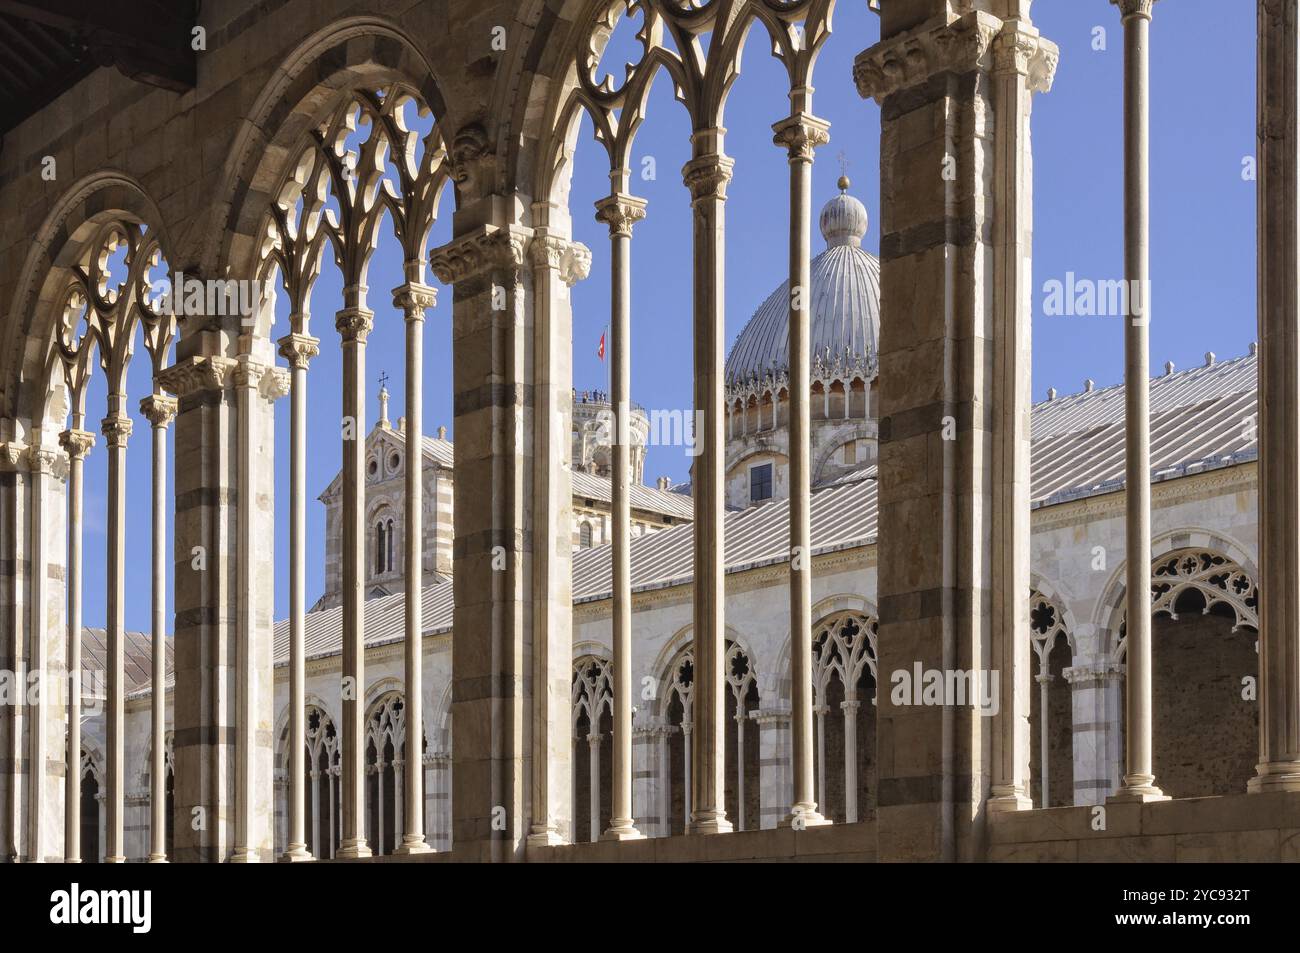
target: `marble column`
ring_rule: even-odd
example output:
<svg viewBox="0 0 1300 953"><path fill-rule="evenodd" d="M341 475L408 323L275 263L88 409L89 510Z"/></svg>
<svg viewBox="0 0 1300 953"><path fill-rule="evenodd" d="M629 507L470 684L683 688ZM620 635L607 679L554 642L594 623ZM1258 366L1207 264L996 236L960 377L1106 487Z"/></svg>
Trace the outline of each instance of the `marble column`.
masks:
<svg viewBox="0 0 1300 953"><path fill-rule="evenodd" d="M589 751L589 841L596 842L600 837L601 792L600 787L600 759L601 733L594 727L588 733L587 740Z"/></svg>
<svg viewBox="0 0 1300 953"><path fill-rule="evenodd" d="M777 827L788 814L792 798L789 769L792 762L789 745L789 712L783 708L767 707L750 714L758 727L760 779L760 828L767 829Z"/></svg>
<svg viewBox="0 0 1300 953"><path fill-rule="evenodd" d="M365 488L365 341L373 323L373 313L364 306L365 289L359 285L343 289L347 306L338 312L335 325L341 336L343 356L342 450L342 695L341 844L337 855L342 858L360 858L372 855L365 835L364 718L364 672Z"/></svg>
<svg viewBox="0 0 1300 953"><path fill-rule="evenodd" d="M239 596L234 602L235 638L235 747L233 813L233 847L229 860L232 864L272 861L277 856L269 781L274 775L274 682L272 653L274 584L274 401L288 392L289 371L274 366L272 343L242 339L232 376L234 406L239 437L235 449L235 470L240 488L235 517L235 580Z"/></svg>
<svg viewBox="0 0 1300 953"><path fill-rule="evenodd" d="M826 795L826 717L830 712L829 706L823 704L814 706L815 724L817 779L817 799L824 803Z"/></svg>
<svg viewBox="0 0 1300 953"><path fill-rule="evenodd" d="M1014 702L992 725L972 706L913 704L911 693L880 692L876 723L879 768L877 818L881 861L982 859L988 810L1025 807L1028 672L1024 629L1012 629L1027 592L1027 399L1017 375L1027 377L1030 156L1028 94L1050 89L1058 53L1029 23L1027 0L999 0L976 9L939 0L898 0L882 12L880 42L855 58L854 76L860 93L881 105L881 265L879 550L879 669L881 680L916 669L998 675L1000 695Z"/></svg>
<svg viewBox="0 0 1300 953"><path fill-rule="evenodd" d="M178 862L271 860L275 857L273 646L274 562L274 401L288 392L288 372L274 366L274 344L263 338L249 335L240 318L190 315L182 319L175 364L158 374L159 386L179 398L175 430L175 689L173 703L175 845L172 856Z"/></svg>
<svg viewBox="0 0 1300 953"><path fill-rule="evenodd" d="M533 284L534 328L533 374L535 381L533 500L534 533L548 544L537 546L533 555L532 592L534 607L532 642L532 674L533 682L531 748L531 814L527 843L535 847L565 843L573 828L573 741L570 723L570 690L573 664L572 593L572 322L571 287L590 273L590 251L585 246L553 232L549 225L539 225L529 248ZM534 204L535 216L545 221L565 218L566 212L545 202Z"/></svg>
<svg viewBox="0 0 1300 953"><path fill-rule="evenodd" d="M692 744L690 748L692 796L688 831L700 834L731 832L732 826L725 813L725 711L724 706L725 606L725 403L724 399L725 317L725 199L734 161L723 153L724 129L716 127L692 133L693 158L683 167L683 179L692 196L693 224L694 405L699 431L695 436L698 453L692 467L694 514L693 638L695 669Z"/></svg>
<svg viewBox="0 0 1300 953"><path fill-rule="evenodd" d="M440 281L454 286L453 330L456 454L454 629L475 636L452 640L452 846L458 860L501 861L521 859L536 825L551 822L533 814L530 796L537 781L534 765L539 691L557 692L558 682L535 683L534 667L538 617L559 618L554 593L537 589L536 556L556 538L548 530L545 544L536 536L537 500L537 437L550 431L537 417L536 398L545 385L536 379L537 335L529 290L533 269L526 267L532 230L511 222L499 198L474 206L490 221L461 231L452 242L430 253L430 262ZM473 218L466 210L466 196L480 173L469 173L458 189L457 226ZM493 164L484 152L477 160L462 160L480 169ZM558 651L550 629L545 652ZM465 153L478 147L465 140Z"/></svg>
<svg viewBox="0 0 1300 953"><path fill-rule="evenodd" d="M598 220L609 225L611 248L611 315L610 324L611 398L614 416L611 438L612 579L612 677L613 715L611 823L603 838L611 840L637 839L644 836L635 828L632 803L632 654L631 527L630 472L631 468L630 325L631 295L631 239L633 225L645 217L646 201L619 190L596 204Z"/></svg>
<svg viewBox="0 0 1300 953"><path fill-rule="evenodd" d="M403 309L406 326L406 392L405 407L408 441L405 478L404 572L406 593L404 646L405 750L411 765L420 765L423 755L423 687L422 650L423 618L422 609L424 541L423 516L422 416L423 408L423 339L426 310L436 305L436 291L421 282L423 265L417 262L406 264L407 282L393 291L394 306ZM402 854L426 853L431 850L425 839L423 816L423 772L419 770L405 771L404 788L405 817L398 829L402 831L401 842L396 842L395 853Z"/></svg>
<svg viewBox="0 0 1300 953"><path fill-rule="evenodd" d="M1071 685L1071 712L1073 726L1073 804L1088 805L1102 804L1118 788L1122 741L1121 720L1124 666L1107 655L1080 657L1076 664L1064 669L1061 676Z"/></svg>
<svg viewBox="0 0 1300 953"><path fill-rule="evenodd" d="M1125 321L1125 474L1126 642L1127 684L1126 688L1127 760L1124 780L1114 799L1122 801L1149 801L1166 799L1154 780L1152 757L1151 532L1150 500L1149 329L1151 310L1149 259L1149 34L1154 0L1112 0L1120 9L1124 32L1124 77L1125 271L1128 305Z"/></svg>
<svg viewBox="0 0 1300 953"><path fill-rule="evenodd" d="M64 597L53 569L62 563L64 515L61 481L65 476L65 455L38 432L27 456L29 507L30 623L26 628L26 708L28 779L24 820L28 840L24 858L33 862L57 861L62 855L62 793L55 760L50 757L56 740L64 734L62 696L65 629Z"/></svg>
<svg viewBox="0 0 1300 953"><path fill-rule="evenodd" d="M67 453L69 462L68 493L67 631L68 683L68 739L65 754L65 863L81 863L81 694L82 690L81 667L83 536L84 461L95 440L95 434L81 429L79 419L76 426L60 434L60 442Z"/></svg>
<svg viewBox="0 0 1300 953"><path fill-rule="evenodd" d="M636 823L639 830L646 836L655 836L660 822L660 801L657 787L658 773L658 739L661 728L656 719L639 715L634 723L633 738L633 803L637 809Z"/></svg>
<svg viewBox="0 0 1300 953"><path fill-rule="evenodd" d="M107 693L105 726L106 776L105 863L125 863L124 825L125 795L124 645L125 635L125 567L126 497L125 474L127 442L132 431L132 419L124 413L125 395L117 394L109 396L109 415L101 422L108 453L107 505L106 611L107 648Z"/></svg>
<svg viewBox="0 0 1300 953"><path fill-rule="evenodd" d="M1260 679L1260 753L1255 776L1247 783L1250 792L1300 790L1300 395L1296 392L1300 366L1300 217L1297 206L1300 175L1300 137L1297 130L1297 62L1300 57L1297 0L1260 0L1258 7L1258 174L1257 191L1259 367L1259 521L1261 592L1259 653Z"/></svg>
<svg viewBox="0 0 1300 953"><path fill-rule="evenodd" d="M1041 808L1051 807L1050 792L1050 731L1049 692L1053 678L1048 672L1036 676L1040 691L1040 755L1039 760L1041 775ZM1046 668L1047 662L1045 651L1043 661L1044 668Z"/></svg>
<svg viewBox="0 0 1300 953"><path fill-rule="evenodd" d="M320 796L320 782L321 774L319 770L314 767L310 774L312 809L312 837L309 851L303 851L318 858L325 858L329 853L321 848L321 832L322 828L320 814L321 803Z"/></svg>
<svg viewBox="0 0 1300 953"><path fill-rule="evenodd" d="M157 393L141 401L140 412L150 421L152 432L152 533L151 554L152 576L152 680L151 713L150 816L150 863L166 862L165 736L166 732L166 660L167 524L167 429L177 412L176 398Z"/></svg>
<svg viewBox="0 0 1300 953"><path fill-rule="evenodd" d="M845 811L845 823L855 823L858 819L858 798L857 715L862 703L853 697L841 703L841 707L844 726Z"/></svg>
<svg viewBox="0 0 1300 953"><path fill-rule="evenodd" d="M992 348L992 371L987 411L993 417L989 432L991 500L988 534L990 542L989 581L992 670L998 673L996 711L993 716L992 761L987 809L1000 812L1032 809L1029 784L1030 645L1027 594L1030 587L1030 494L1033 182L1029 127L1034 91L1043 88L1043 62L1043 41L1028 19L1029 3L1010 2L1011 14L993 39L991 80L994 108L992 181L993 215L992 339L999 344Z"/></svg>
<svg viewBox="0 0 1300 953"><path fill-rule="evenodd" d="M287 846L282 859L291 863L314 859L305 844L304 799L303 787L306 769L305 625L306 603L306 508L308 499L307 480L307 372L310 360L319 354L319 340L304 333L291 333L278 341L279 354L288 361L290 373L291 417L290 455L289 638L290 669L289 680L289 806L287 822ZM305 315L290 319L290 327L306 326ZM319 851L319 825L317 820L314 843Z"/></svg>
<svg viewBox="0 0 1300 953"><path fill-rule="evenodd" d="M829 823L819 811L813 787L812 608L811 471L811 199L813 154L816 147L829 141L829 124L805 112L798 112L774 126L776 144L786 147L790 171L789 282L789 503L792 756L793 802L786 823L799 829ZM810 91L805 86L798 99L810 98ZM847 188L847 179L841 179L841 188Z"/></svg>

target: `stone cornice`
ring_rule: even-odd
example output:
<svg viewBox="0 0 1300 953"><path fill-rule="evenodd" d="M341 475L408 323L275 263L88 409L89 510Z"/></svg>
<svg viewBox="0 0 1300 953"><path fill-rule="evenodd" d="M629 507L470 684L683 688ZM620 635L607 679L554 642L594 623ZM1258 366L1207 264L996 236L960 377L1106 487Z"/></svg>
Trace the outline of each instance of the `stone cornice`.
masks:
<svg viewBox="0 0 1300 953"><path fill-rule="evenodd" d="M1151 495L1153 508L1173 505L1195 499L1197 495L1214 495L1223 491L1256 489L1257 483L1257 464L1254 460L1193 474L1182 475L1170 480L1152 482ZM1044 530L1065 526L1081 525L1097 520L1123 518L1125 509L1125 493L1122 485L1109 491L1036 508L1030 513L1034 530Z"/></svg>
<svg viewBox="0 0 1300 953"><path fill-rule="evenodd" d="M237 363L233 358L212 355L190 357L160 372L158 376L159 385L172 394L182 398L204 391L222 391L227 385L231 372Z"/></svg>
<svg viewBox="0 0 1300 953"><path fill-rule="evenodd" d="M611 236L622 236L631 237L633 226L646 217L647 200L620 191L596 202L596 220L609 226Z"/></svg>
<svg viewBox="0 0 1300 953"><path fill-rule="evenodd" d="M1045 91L1050 88L1059 56L1056 45L1019 25L1018 21L1004 21L983 11L971 11L949 22L931 23L882 42L859 54L854 63L854 80L861 97L881 103L889 96L943 72L959 73L1000 68L1018 71L1027 76L1031 91ZM994 50L995 38L1004 33L1000 52Z"/></svg>
<svg viewBox="0 0 1300 953"><path fill-rule="evenodd" d="M441 282L453 285L472 280L498 270L517 270L523 264L531 230L516 225L500 226L489 224L460 237L443 246L429 251L430 266Z"/></svg>
<svg viewBox="0 0 1300 953"><path fill-rule="evenodd" d="M965 73L988 65L988 54L993 38L1001 28L1002 21L988 13L974 11L949 22L931 23L881 42L859 54L855 59L853 75L859 94L865 99L873 99L878 103L898 91L920 83L932 76L944 72Z"/></svg>

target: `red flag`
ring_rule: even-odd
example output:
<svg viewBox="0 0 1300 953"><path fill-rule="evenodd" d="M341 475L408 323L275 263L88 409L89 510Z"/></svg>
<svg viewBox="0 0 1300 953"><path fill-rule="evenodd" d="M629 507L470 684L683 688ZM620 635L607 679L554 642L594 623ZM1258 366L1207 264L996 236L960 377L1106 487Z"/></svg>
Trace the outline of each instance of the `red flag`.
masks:
<svg viewBox="0 0 1300 953"><path fill-rule="evenodd" d="M598 350L598 357L603 362L605 354L605 345L606 337L603 331L599 341Z"/></svg>

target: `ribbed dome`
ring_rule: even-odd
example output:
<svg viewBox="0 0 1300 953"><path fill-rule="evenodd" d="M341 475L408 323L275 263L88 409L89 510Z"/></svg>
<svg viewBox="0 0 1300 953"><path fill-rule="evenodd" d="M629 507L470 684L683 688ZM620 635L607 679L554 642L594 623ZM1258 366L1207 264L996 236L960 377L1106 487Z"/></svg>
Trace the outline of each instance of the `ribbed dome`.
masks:
<svg viewBox="0 0 1300 953"><path fill-rule="evenodd" d="M861 359L874 364L878 351L880 319L880 266L877 258L859 247L867 228L867 211L860 201L843 191L826 205L820 216L821 229L828 247L811 260L811 333L812 357ZM790 293L788 279L767 298L736 339L725 366L729 384L774 370L788 370L788 350ZM841 179L841 189L847 189L847 180Z"/></svg>

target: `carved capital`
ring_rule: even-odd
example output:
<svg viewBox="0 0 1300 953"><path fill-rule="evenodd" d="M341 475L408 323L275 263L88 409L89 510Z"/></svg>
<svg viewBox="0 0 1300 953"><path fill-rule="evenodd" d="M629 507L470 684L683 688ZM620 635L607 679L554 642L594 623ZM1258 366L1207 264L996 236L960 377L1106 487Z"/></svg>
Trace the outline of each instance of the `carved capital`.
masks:
<svg viewBox="0 0 1300 953"><path fill-rule="evenodd" d="M311 359L319 354L319 339L305 334L291 333L278 340L278 353L286 359L292 368L306 370Z"/></svg>
<svg viewBox="0 0 1300 953"><path fill-rule="evenodd" d="M694 158L685 164L682 171L684 183L690 191L692 198L692 204L707 200L726 200L726 186L731 179L734 160L727 156L715 153Z"/></svg>
<svg viewBox="0 0 1300 953"><path fill-rule="evenodd" d="M340 310L336 315L336 328L344 342L353 342L364 344L373 325L373 312L368 309L359 307L351 307Z"/></svg>
<svg viewBox="0 0 1300 953"><path fill-rule="evenodd" d="M13 472L19 469L26 459L28 449L27 445L17 441L0 442L0 472Z"/></svg>
<svg viewBox="0 0 1300 953"><path fill-rule="evenodd" d="M262 397L271 402L285 396L290 392L291 382L291 375L289 369L273 366L268 371L262 378L259 388L259 392Z"/></svg>
<svg viewBox="0 0 1300 953"><path fill-rule="evenodd" d="M789 709L760 709L751 713L751 718L761 726L773 726L779 728L789 727L791 713Z"/></svg>
<svg viewBox="0 0 1300 953"><path fill-rule="evenodd" d="M861 97L881 103L891 94L918 84L939 73L964 73L989 67L989 52L993 37L1002 29L1002 21L993 15L980 11L972 11L950 22L927 26L892 37L859 54L854 63L854 80Z"/></svg>
<svg viewBox="0 0 1300 953"><path fill-rule="evenodd" d="M84 459L96 441L95 433L78 429L68 429L59 434L59 442L71 459Z"/></svg>
<svg viewBox="0 0 1300 953"><path fill-rule="evenodd" d="M68 458L64 453L52 447L41 444L30 446L27 456L28 469L33 473L55 476L61 479L66 478Z"/></svg>
<svg viewBox="0 0 1300 953"><path fill-rule="evenodd" d="M1050 92L1059 58L1059 51L1055 44L1043 38L1035 32L1026 30L1014 21L1008 21L1006 28L996 36L993 42L993 70L996 75L1015 74L1025 77L1030 92Z"/></svg>
<svg viewBox="0 0 1300 953"><path fill-rule="evenodd" d="M177 414L178 408L178 402L176 398L160 394L156 394L141 400L140 405L141 412L150 422L152 426L166 428Z"/></svg>
<svg viewBox="0 0 1300 953"><path fill-rule="evenodd" d="M582 243L554 236L541 234L534 237L531 241L529 248L530 259L535 267L556 269L564 283L571 287L589 275L591 263L591 253L589 248Z"/></svg>
<svg viewBox="0 0 1300 953"><path fill-rule="evenodd" d="M645 218L647 203L645 199L618 192L596 202L596 220L609 226L611 236L622 236L631 237L633 225Z"/></svg>
<svg viewBox="0 0 1300 953"><path fill-rule="evenodd" d="M510 272L504 277L513 284L517 281L519 267L523 264L526 248L531 235L530 230L517 226L499 226L488 224L430 252L430 264L440 281L454 286L466 282L472 282L493 272Z"/></svg>
<svg viewBox="0 0 1300 953"><path fill-rule="evenodd" d="M394 307L402 309L407 321L416 321L423 320L425 310L436 306L436 289L420 283L409 282L392 290Z"/></svg>
<svg viewBox="0 0 1300 953"><path fill-rule="evenodd" d="M1155 0L1111 0L1119 9L1121 16L1121 22L1126 22L1133 18L1139 18L1151 20Z"/></svg>
<svg viewBox="0 0 1300 953"><path fill-rule="evenodd" d="M191 357L161 372L158 376L159 385L168 392L182 398L204 391L220 391L226 387L231 371L237 362L232 358L216 356Z"/></svg>
<svg viewBox="0 0 1300 953"><path fill-rule="evenodd" d="M830 139L828 122L806 113L798 113L773 125L774 137L774 144L785 147L791 160L812 161L814 148L828 143Z"/></svg>
<svg viewBox="0 0 1300 953"><path fill-rule="evenodd" d="M133 428L133 422L129 416L123 415L105 417L101 423L101 431L106 438L107 444L110 448L119 449L125 449Z"/></svg>
<svg viewBox="0 0 1300 953"><path fill-rule="evenodd" d="M289 370L257 362L246 355L240 358L233 376L234 385L238 388L256 391L258 395L269 401L273 401L289 393L291 376Z"/></svg>

